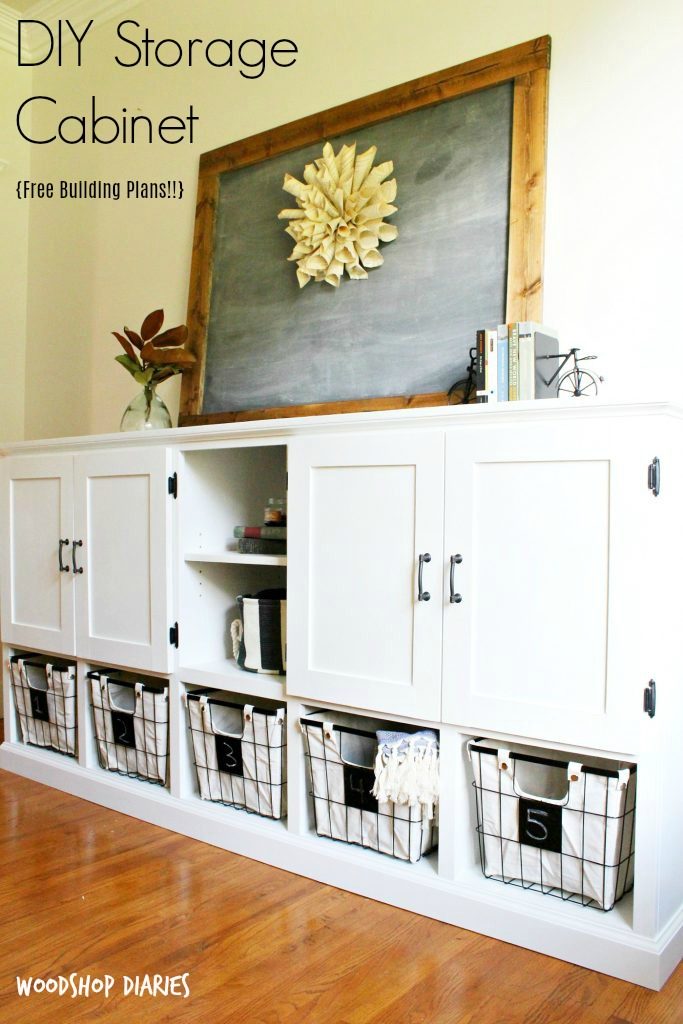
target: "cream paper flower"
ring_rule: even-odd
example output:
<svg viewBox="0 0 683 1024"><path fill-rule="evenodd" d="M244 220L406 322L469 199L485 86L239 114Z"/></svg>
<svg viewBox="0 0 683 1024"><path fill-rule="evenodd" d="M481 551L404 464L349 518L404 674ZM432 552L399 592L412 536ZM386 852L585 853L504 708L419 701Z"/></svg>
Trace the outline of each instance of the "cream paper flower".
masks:
<svg viewBox="0 0 683 1024"><path fill-rule="evenodd" d="M343 145L336 156L331 143L325 143L322 157L304 166L303 183L289 174L285 175L283 189L296 198L297 208L281 210L277 218L291 221L285 230L295 240L295 246L288 260L296 262L298 284L302 289L310 280L321 281L338 288L345 269L351 280L367 279L367 270L382 265L384 259L378 247L380 242L390 242L398 236L397 227L383 220L398 210L392 203L397 193L396 179L386 180L393 171L392 160L372 167L377 150L375 145L356 157L356 145Z"/></svg>

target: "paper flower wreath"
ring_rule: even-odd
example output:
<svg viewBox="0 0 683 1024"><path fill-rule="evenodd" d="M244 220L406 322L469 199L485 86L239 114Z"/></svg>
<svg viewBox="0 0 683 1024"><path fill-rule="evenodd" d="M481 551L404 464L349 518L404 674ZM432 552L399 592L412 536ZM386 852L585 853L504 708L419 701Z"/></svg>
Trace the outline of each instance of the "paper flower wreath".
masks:
<svg viewBox="0 0 683 1024"><path fill-rule="evenodd" d="M372 167L377 150L375 145L356 157L356 145L343 145L336 156L330 143L325 143L322 157L304 166L303 183L290 175L285 175L283 189L296 198L297 208L281 210L277 217L291 221L285 230L296 243L288 260L296 261L299 286L303 288L311 279L338 287L345 269L351 280L367 279L367 270L381 265L385 261L378 247L380 242L390 242L398 236L398 228L382 219L396 212L397 207L392 204L397 192L396 179L386 180L393 171L392 160Z"/></svg>

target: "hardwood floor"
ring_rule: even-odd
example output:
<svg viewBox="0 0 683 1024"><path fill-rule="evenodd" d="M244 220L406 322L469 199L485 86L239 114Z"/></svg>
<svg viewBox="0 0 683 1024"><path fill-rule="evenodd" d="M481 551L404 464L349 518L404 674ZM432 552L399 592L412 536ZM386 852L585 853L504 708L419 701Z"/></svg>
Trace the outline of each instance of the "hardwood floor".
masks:
<svg viewBox="0 0 683 1024"><path fill-rule="evenodd" d="M289 874L176 835L4 772L0 772L1 835L0 840L0 1021L21 1024L71 1024L98 1019L110 1022L202 1022L206 1024L588 1024L683 1024L683 965L659 994ZM74 971L80 979L115 978L111 993L76 997L46 993L18 996L16 979L68 977ZM124 977L187 974L190 997L123 994Z"/></svg>

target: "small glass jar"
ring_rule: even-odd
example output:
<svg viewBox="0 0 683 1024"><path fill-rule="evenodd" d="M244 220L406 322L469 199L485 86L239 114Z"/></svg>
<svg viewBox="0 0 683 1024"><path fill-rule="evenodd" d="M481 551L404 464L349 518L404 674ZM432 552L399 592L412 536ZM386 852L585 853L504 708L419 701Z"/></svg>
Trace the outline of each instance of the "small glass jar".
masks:
<svg viewBox="0 0 683 1024"><path fill-rule="evenodd" d="M287 521L286 504L284 498L276 498L270 497L264 511L264 526L285 526Z"/></svg>

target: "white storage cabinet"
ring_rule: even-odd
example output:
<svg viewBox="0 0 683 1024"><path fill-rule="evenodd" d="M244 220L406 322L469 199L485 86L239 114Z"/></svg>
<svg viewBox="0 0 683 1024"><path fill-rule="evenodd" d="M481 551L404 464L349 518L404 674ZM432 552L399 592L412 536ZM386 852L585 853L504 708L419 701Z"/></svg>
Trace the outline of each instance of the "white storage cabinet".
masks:
<svg viewBox="0 0 683 1024"><path fill-rule="evenodd" d="M145 434L12 445L2 460L2 621L5 733L0 766L170 829L355 892L648 986L661 988L683 952L683 815L677 774L683 695L678 645L683 547L682 409L675 405L549 401L218 425ZM485 878L480 860L476 796L468 746L481 737L496 750L536 749L541 756L618 772L624 763L635 767L634 853L623 895L609 912ZM324 721L381 721L437 730L442 770L438 845L414 863L318 835L299 720L316 715ZM265 701L286 713L286 739L281 816L267 817L203 798L184 703L206 686L232 703L257 706ZM168 692L168 787L151 785L100 768L86 675L109 667L130 668L129 676ZM8 659L29 652L76 657L78 742L76 759L22 743L9 683ZM240 594L286 585L288 597L287 677L241 672L232 655L229 628ZM233 527L259 522L265 502L288 488L288 554L250 557L236 551ZM176 626L177 647L169 645L169 626Z"/></svg>
<svg viewBox="0 0 683 1024"><path fill-rule="evenodd" d="M169 452L164 447L135 447L117 451L80 451L74 454L23 455L4 460L1 489L2 599L2 637L6 643L163 673L171 668L169 585L170 549Z"/></svg>
<svg viewBox="0 0 683 1024"><path fill-rule="evenodd" d="M633 748L642 727L642 694L649 677L641 654L647 652L652 616L646 594L648 551L660 516L645 482L655 440L640 423L621 424L618 436L611 421L555 423L539 429L526 424L362 436L295 438L290 445L290 600L298 610L289 627L290 694L375 710L443 720L476 731L498 730L583 745Z"/></svg>

